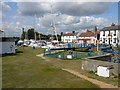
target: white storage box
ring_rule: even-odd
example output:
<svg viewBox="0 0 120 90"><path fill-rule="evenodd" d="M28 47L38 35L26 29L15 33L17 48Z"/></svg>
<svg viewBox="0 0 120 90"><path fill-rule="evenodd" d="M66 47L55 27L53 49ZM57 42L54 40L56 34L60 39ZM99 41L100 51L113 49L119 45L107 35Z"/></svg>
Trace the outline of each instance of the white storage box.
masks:
<svg viewBox="0 0 120 90"><path fill-rule="evenodd" d="M109 67L98 66L97 69L97 75L99 76L106 77L110 77L110 72Z"/></svg>
<svg viewBox="0 0 120 90"><path fill-rule="evenodd" d="M72 55L67 55L67 59L72 59Z"/></svg>

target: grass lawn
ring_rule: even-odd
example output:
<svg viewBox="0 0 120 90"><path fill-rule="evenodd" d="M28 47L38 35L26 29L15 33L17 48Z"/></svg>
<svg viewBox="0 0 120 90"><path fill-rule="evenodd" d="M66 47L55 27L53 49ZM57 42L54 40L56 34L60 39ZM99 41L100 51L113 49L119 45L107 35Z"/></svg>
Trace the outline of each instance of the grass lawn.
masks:
<svg viewBox="0 0 120 90"><path fill-rule="evenodd" d="M71 74L67 72L61 70L61 68L69 68L77 70L81 68L80 65L80 61L71 61L59 60L54 58L50 58L49 56L50 61L46 61L41 58L36 56L38 54L43 53L43 50L41 49L37 49L33 50L33 49L29 47L24 47L26 48L18 48L24 53L17 53L16 55L12 55L6 56L2 58L2 87L5 88L99 88L97 85L93 84L90 82L78 77Z"/></svg>

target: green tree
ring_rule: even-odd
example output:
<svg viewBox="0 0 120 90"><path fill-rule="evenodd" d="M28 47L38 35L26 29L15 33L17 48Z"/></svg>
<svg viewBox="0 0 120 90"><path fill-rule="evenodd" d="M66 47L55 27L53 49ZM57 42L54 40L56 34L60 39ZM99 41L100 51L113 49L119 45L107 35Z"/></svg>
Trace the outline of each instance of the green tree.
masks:
<svg viewBox="0 0 120 90"><path fill-rule="evenodd" d="M29 29L28 29L27 33L28 37L28 39L35 39L35 33L33 28Z"/></svg>
<svg viewBox="0 0 120 90"><path fill-rule="evenodd" d="M24 40L25 39L25 35L26 31L25 33L24 28L22 28L21 40Z"/></svg>

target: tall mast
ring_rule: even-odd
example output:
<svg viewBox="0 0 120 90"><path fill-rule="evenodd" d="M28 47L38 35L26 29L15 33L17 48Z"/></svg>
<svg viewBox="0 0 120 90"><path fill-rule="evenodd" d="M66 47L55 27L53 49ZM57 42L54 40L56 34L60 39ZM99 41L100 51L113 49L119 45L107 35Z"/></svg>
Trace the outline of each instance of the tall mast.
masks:
<svg viewBox="0 0 120 90"><path fill-rule="evenodd" d="M36 25L36 13L34 16L35 20L34 29L34 34L35 36L34 37L36 42L36 35L35 31Z"/></svg>
<svg viewBox="0 0 120 90"><path fill-rule="evenodd" d="M55 35L58 42L58 38L56 32L55 21L53 15L53 0L52 0L51 5L51 10L52 18L51 27L53 32L53 36L54 38L54 34ZM52 39L53 39L53 38L52 38Z"/></svg>
<svg viewBox="0 0 120 90"><path fill-rule="evenodd" d="M25 33L25 38L27 41L27 30Z"/></svg>

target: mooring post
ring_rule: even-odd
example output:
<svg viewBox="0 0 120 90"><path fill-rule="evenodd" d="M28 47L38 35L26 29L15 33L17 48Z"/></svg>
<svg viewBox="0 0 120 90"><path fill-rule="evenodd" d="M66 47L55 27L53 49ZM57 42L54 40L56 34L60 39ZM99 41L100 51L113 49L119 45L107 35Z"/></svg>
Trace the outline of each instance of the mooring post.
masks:
<svg viewBox="0 0 120 90"><path fill-rule="evenodd" d="M51 55L51 50L49 50L49 55Z"/></svg>
<svg viewBox="0 0 120 90"><path fill-rule="evenodd" d="M61 59L64 59L64 53L62 53L62 55Z"/></svg>
<svg viewBox="0 0 120 90"><path fill-rule="evenodd" d="M44 48L44 56L46 51Z"/></svg>
<svg viewBox="0 0 120 90"><path fill-rule="evenodd" d="M88 56L91 56L92 55L92 51L90 51L89 53L88 51Z"/></svg>
<svg viewBox="0 0 120 90"><path fill-rule="evenodd" d="M77 51L76 54L76 58L77 60L78 53Z"/></svg>
<svg viewBox="0 0 120 90"><path fill-rule="evenodd" d="M103 55L106 53L102 52L102 56Z"/></svg>
<svg viewBox="0 0 120 90"><path fill-rule="evenodd" d="M58 58L58 53L56 53L56 58Z"/></svg>

